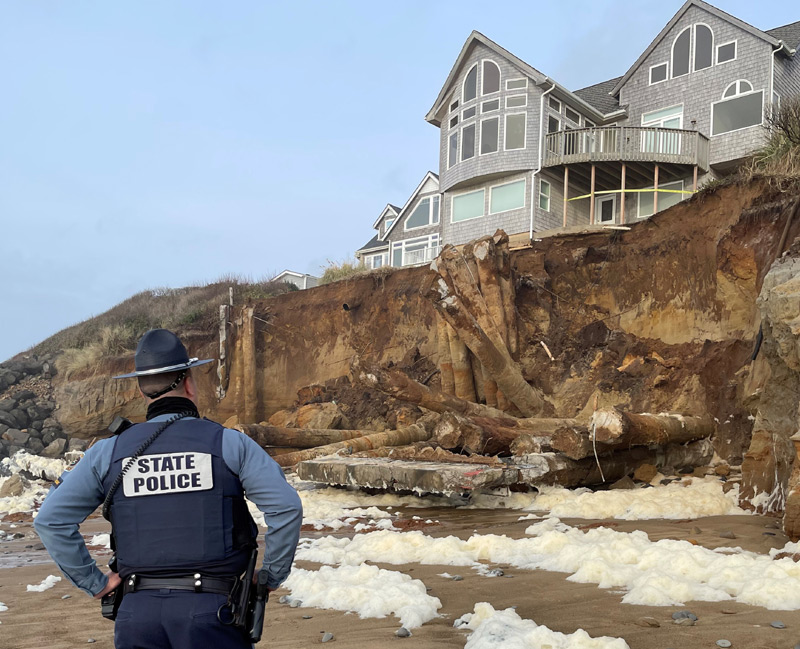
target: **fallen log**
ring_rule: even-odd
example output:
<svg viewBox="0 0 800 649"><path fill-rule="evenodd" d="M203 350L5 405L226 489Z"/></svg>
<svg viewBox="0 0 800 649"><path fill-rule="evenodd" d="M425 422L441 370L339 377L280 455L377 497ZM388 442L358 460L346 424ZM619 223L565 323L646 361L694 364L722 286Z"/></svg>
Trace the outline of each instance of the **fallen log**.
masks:
<svg viewBox="0 0 800 649"><path fill-rule="evenodd" d="M289 467L303 461L343 451L351 452L370 450L376 448L390 446L402 446L420 441L424 441L430 438L431 433L422 422L423 417L419 422L393 431L387 431L380 433L375 433L361 437L297 452L277 456L275 460L282 467Z"/></svg>
<svg viewBox="0 0 800 649"><path fill-rule="evenodd" d="M505 413L494 408L464 400L432 389L412 379L402 372L397 370L384 369L356 358L352 366L352 375L354 380L380 391L399 400L409 402L437 413L454 412L471 415L480 415L492 417L506 417Z"/></svg>
<svg viewBox="0 0 800 649"><path fill-rule="evenodd" d="M546 435L537 435L534 433L522 432L510 443L510 451L512 455L517 456L539 453L549 453L553 451L551 441L551 437Z"/></svg>
<svg viewBox="0 0 800 649"><path fill-rule="evenodd" d="M524 429L520 432L529 433L535 433L543 435L551 435L561 427L578 426L577 420L569 418L547 418L543 417L539 418L534 417L530 418L516 418L506 414L502 417L471 416L471 420L478 425L490 429L495 426Z"/></svg>
<svg viewBox="0 0 800 649"><path fill-rule="evenodd" d="M493 378L506 397L526 416L534 416L542 413L546 407L542 394L528 383L504 346L500 350L492 341L465 308L457 296L452 293L443 279L432 272L425 281L421 290L422 294L429 299L480 361Z"/></svg>
<svg viewBox="0 0 800 649"><path fill-rule="evenodd" d="M363 430L311 429L290 428L274 426L264 423L259 424L237 424L233 428L252 438L261 446L287 446L302 449L312 448L356 438L375 433L377 431Z"/></svg>
<svg viewBox="0 0 800 649"><path fill-rule="evenodd" d="M565 426L555 431L551 438L551 445L554 450L563 454L572 459L577 460L592 456L596 447L599 456L607 452L607 447L602 444L597 444L593 446L589 431L577 427Z"/></svg>
<svg viewBox="0 0 800 649"><path fill-rule="evenodd" d="M640 414L625 412L617 408L596 410L593 415L588 428L596 427L596 441L617 446L652 445L663 445L669 443L683 443L712 436L716 430L714 420L708 417L685 416L677 414Z"/></svg>

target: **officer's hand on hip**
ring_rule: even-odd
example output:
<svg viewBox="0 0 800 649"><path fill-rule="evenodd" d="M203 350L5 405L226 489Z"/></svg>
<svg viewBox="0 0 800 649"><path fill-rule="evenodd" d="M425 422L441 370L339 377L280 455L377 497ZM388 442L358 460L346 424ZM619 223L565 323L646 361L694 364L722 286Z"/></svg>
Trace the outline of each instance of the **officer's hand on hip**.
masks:
<svg viewBox="0 0 800 649"><path fill-rule="evenodd" d="M117 588L121 584L121 579L117 572L110 571L107 573L108 577L108 581L106 587L100 592L93 597L96 599L100 599L104 596Z"/></svg>

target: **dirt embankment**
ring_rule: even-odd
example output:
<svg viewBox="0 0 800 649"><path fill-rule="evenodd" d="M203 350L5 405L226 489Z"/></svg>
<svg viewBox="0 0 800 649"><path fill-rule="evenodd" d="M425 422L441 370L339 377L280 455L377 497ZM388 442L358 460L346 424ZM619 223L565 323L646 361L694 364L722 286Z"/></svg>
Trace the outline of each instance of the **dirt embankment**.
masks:
<svg viewBox="0 0 800 649"><path fill-rule="evenodd" d="M526 378L548 395L558 416L569 417L589 411L595 406L618 405L643 412L678 411L695 414L710 413L722 424L717 446L721 455L736 461L748 446L751 423L743 406L749 361L761 320L755 303L765 274L775 257L786 218L786 201L758 181L698 196L648 220L633 224L631 231L600 231L549 237L511 254L516 280L521 367ZM425 267L359 277L318 288L287 294L231 310L226 329L228 357L221 382L215 364L198 368L204 413L222 421L235 414L259 421L295 402L298 388L347 376L354 355L417 370L436 359L436 331L433 308L418 295L419 286L428 271ZM133 381L111 381L108 377L133 365L131 356L112 360L67 381L54 377L59 420L66 431L85 438L104 428L116 413L140 418L143 412ZM183 332L193 355L220 358L220 331ZM787 237L790 242L800 231L796 222ZM216 393L221 383L225 393L220 400Z"/></svg>

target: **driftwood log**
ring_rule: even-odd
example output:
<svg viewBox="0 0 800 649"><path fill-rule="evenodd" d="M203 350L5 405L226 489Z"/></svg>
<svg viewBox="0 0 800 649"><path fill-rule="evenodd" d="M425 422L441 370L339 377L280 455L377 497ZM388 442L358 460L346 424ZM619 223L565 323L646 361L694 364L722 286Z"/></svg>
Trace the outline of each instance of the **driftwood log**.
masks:
<svg viewBox="0 0 800 649"><path fill-rule="evenodd" d="M640 414L625 412L617 408L599 410L595 412L589 425L590 430L595 427L597 441L610 445L620 446L653 445L672 443L683 443L712 436L716 430L714 421L709 417L686 416L675 414Z"/></svg>
<svg viewBox="0 0 800 649"><path fill-rule="evenodd" d="M344 441L375 433L376 431L363 430L303 429L272 426L265 423L258 424L245 424L235 425L234 428L255 440L260 446L281 446L296 447L296 449L306 449Z"/></svg>

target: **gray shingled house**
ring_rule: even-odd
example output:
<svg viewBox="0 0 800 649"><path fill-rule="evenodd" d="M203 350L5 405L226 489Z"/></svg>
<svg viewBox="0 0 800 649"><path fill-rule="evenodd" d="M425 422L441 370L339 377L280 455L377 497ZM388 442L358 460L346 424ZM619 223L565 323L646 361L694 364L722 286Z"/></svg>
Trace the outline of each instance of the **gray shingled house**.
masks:
<svg viewBox="0 0 800 649"><path fill-rule="evenodd" d="M469 36L425 120L441 129L436 240L427 240L431 251L444 243L459 244L501 228L510 234L539 232L569 226L631 223L649 216L689 196L704 180L721 176L737 166L764 140L764 115L784 97L800 94L800 21L764 32L701 0L688 0L624 75L572 92L476 31ZM408 202L400 213L384 211L375 226L379 234L357 254L365 256L382 245L383 262L397 266L424 262L419 256L389 253L404 245L386 222L409 217ZM432 217L424 233L434 232Z"/></svg>

